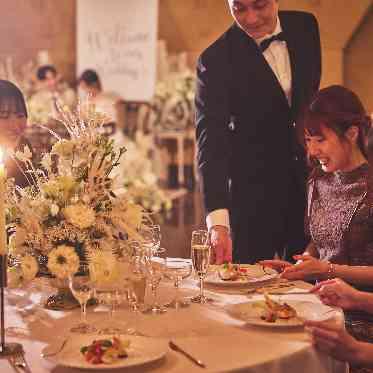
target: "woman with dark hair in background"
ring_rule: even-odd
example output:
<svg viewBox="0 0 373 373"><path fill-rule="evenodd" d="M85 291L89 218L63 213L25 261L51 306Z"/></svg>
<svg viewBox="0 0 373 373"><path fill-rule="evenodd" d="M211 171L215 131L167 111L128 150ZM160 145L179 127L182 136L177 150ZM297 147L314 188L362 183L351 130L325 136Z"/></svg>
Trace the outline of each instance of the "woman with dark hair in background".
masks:
<svg viewBox="0 0 373 373"><path fill-rule="evenodd" d="M15 179L15 184L21 187L29 185L26 177L23 172L23 165L15 159L12 155L15 151L23 151L25 146L32 150L29 142L25 139L24 134L26 127L28 115L24 98L22 93L18 87L9 81L4 80L0 80L0 145L5 155L5 164L8 177Z"/></svg>
<svg viewBox="0 0 373 373"><path fill-rule="evenodd" d="M125 108L123 100L119 95L114 92L107 92L103 91L101 81L96 71L89 69L82 73L78 80L78 88L80 97L88 95L90 96L90 101L95 104L96 110L105 114L108 118L107 122L105 125L108 136L113 134L117 131L122 133L124 129L125 113Z"/></svg>

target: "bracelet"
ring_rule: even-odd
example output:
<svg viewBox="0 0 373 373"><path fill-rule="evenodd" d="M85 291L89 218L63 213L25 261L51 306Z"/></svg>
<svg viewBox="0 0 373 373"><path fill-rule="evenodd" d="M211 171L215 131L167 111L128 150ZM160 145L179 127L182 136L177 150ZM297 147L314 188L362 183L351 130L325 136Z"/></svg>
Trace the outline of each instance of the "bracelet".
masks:
<svg viewBox="0 0 373 373"><path fill-rule="evenodd" d="M327 278L327 279L331 279L334 278L334 264L330 262L328 262Z"/></svg>

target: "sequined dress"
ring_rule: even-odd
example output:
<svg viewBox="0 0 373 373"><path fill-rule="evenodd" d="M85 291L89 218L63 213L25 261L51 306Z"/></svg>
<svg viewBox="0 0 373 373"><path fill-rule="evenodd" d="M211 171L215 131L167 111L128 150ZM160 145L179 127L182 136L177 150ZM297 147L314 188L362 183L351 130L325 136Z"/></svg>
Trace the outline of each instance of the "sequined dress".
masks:
<svg viewBox="0 0 373 373"><path fill-rule="evenodd" d="M366 163L349 172L323 173L319 172L309 182L307 224L311 238L319 254L321 260L328 260L333 263L352 265L373 265L373 198L370 166ZM346 327L355 338L373 343L373 316L362 312L347 312L346 317ZM352 366L351 372L373 372L372 370ZM371 288L361 289L368 291L373 291L373 283Z"/></svg>

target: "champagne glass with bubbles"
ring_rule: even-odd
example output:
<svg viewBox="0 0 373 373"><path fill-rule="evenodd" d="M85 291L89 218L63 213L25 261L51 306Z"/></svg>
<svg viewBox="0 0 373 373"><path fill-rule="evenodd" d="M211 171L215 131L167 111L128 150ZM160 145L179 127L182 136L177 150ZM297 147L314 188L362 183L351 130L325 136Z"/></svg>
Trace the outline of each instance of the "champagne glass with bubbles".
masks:
<svg viewBox="0 0 373 373"><path fill-rule="evenodd" d="M191 247L191 253L193 269L195 273L199 276L200 284L200 294L190 299L192 302L204 304L212 300L204 295L204 279L206 275L208 270L210 257L211 249L210 239L208 231L204 230L196 230L192 232Z"/></svg>

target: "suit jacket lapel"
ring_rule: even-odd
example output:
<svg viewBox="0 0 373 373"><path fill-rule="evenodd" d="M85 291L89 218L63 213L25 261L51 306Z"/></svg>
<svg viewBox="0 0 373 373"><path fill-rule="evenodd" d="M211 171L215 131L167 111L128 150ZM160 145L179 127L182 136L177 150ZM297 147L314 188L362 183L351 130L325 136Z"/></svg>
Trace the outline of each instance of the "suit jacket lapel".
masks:
<svg viewBox="0 0 373 373"><path fill-rule="evenodd" d="M284 32L288 50L290 61L291 68L292 90L292 103L291 108L293 113L297 112L299 94L301 78L301 70L299 62L299 49L297 43L297 33L291 30L291 25L288 23L286 18L282 17L281 13L279 13L279 17L281 22L281 26Z"/></svg>
<svg viewBox="0 0 373 373"><path fill-rule="evenodd" d="M259 101L276 99L281 100L287 109L289 108L288 102L285 94L278 80L253 39L247 36L248 35L235 25L232 30L232 48L231 52L234 83L234 89L238 89L242 93L243 97L248 97ZM254 90L250 89L254 86Z"/></svg>

